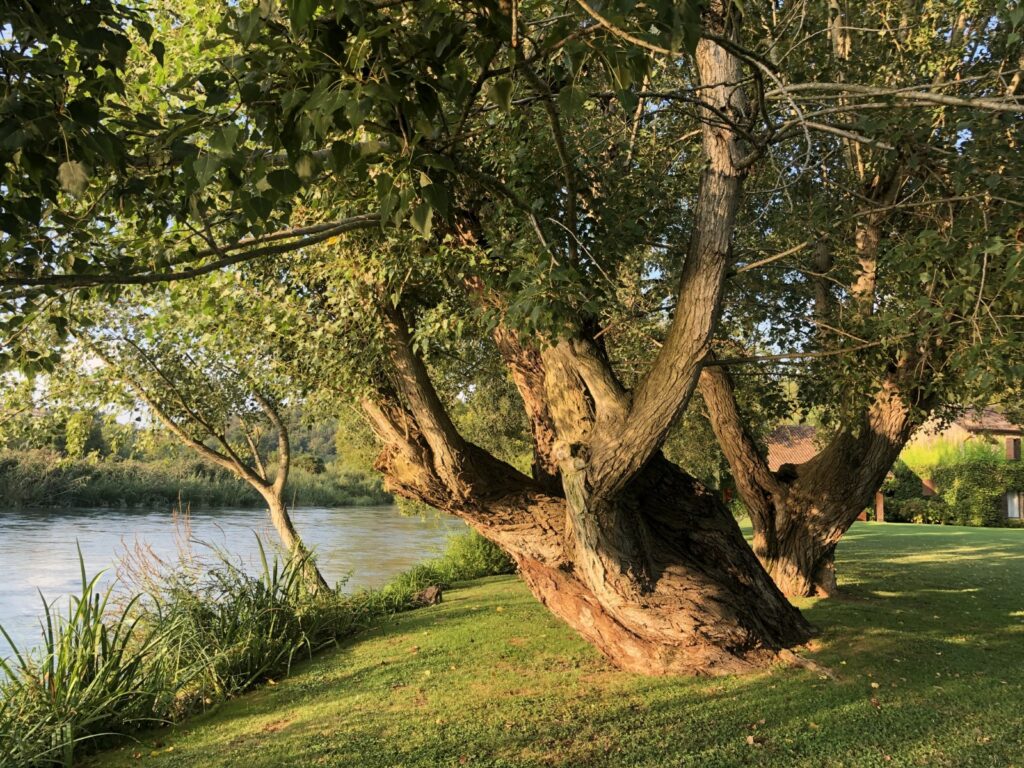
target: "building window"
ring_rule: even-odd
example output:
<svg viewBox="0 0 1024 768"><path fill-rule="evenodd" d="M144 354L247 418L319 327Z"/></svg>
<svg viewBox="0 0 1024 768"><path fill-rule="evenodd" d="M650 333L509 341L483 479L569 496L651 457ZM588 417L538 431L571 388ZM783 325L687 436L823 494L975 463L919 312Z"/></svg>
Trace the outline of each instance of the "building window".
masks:
<svg viewBox="0 0 1024 768"><path fill-rule="evenodd" d="M1008 519L1021 519L1021 492L1017 491L1011 491L1006 493L1006 507Z"/></svg>
<svg viewBox="0 0 1024 768"><path fill-rule="evenodd" d="M1021 438L1017 437L1006 437L1006 458L1009 460L1017 461L1021 459Z"/></svg>

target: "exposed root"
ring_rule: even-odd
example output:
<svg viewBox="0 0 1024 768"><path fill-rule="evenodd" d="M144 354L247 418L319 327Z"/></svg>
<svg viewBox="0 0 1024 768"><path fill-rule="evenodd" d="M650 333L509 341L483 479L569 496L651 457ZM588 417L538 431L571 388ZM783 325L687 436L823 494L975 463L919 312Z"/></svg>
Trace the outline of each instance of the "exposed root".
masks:
<svg viewBox="0 0 1024 768"><path fill-rule="evenodd" d="M806 669L830 680L837 680L838 676L833 670L812 660L803 657L788 649L782 649L777 653L778 658L785 663L790 666Z"/></svg>

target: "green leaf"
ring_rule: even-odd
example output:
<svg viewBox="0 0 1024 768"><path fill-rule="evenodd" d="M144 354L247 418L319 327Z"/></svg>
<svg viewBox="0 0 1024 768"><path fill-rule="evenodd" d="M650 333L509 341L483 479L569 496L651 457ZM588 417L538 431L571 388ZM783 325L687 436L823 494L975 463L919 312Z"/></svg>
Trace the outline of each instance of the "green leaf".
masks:
<svg viewBox="0 0 1024 768"><path fill-rule="evenodd" d="M72 195L79 195L83 193L88 185L89 173L86 167L83 163L76 161L66 161L61 163L58 169L58 180L62 189L66 192Z"/></svg>
<svg viewBox="0 0 1024 768"><path fill-rule="evenodd" d="M303 31L308 25L319 4L318 0L289 0L289 5L290 19L293 30L298 31Z"/></svg>
<svg viewBox="0 0 1024 768"><path fill-rule="evenodd" d="M421 188L421 192L425 200L444 217L447 217L449 209L449 197L447 188L443 185L434 183Z"/></svg>
<svg viewBox="0 0 1024 768"><path fill-rule="evenodd" d="M287 169L280 169L270 172L267 176L267 180L271 187L282 194L293 194L299 190L302 186L301 181L295 173Z"/></svg>
<svg viewBox="0 0 1024 768"><path fill-rule="evenodd" d="M220 155L225 156L233 154L236 142L241 132L241 127L237 125L232 124L225 126L218 130L211 140L211 147Z"/></svg>
<svg viewBox="0 0 1024 768"><path fill-rule="evenodd" d="M569 85L561 90L558 94L557 99L560 112L568 117L577 112L581 109L586 100L586 93L581 89Z"/></svg>
<svg viewBox="0 0 1024 768"><path fill-rule="evenodd" d="M73 119L78 122L83 124L92 126L98 124L100 117L100 106L95 100L86 98L72 101L67 105L67 109Z"/></svg>
<svg viewBox="0 0 1024 768"><path fill-rule="evenodd" d="M194 166L196 180L199 187L203 187L211 181L221 164L220 158L212 154L205 154L195 159Z"/></svg>
<svg viewBox="0 0 1024 768"><path fill-rule="evenodd" d="M425 238L429 237L432 229L433 208L428 201L424 201L415 206L410 217L410 222L413 228Z"/></svg>
<svg viewBox="0 0 1024 768"><path fill-rule="evenodd" d="M489 100L505 112L509 112L511 107L511 101L513 88L513 84L511 80L507 78L498 78L491 81L486 88L486 95Z"/></svg>

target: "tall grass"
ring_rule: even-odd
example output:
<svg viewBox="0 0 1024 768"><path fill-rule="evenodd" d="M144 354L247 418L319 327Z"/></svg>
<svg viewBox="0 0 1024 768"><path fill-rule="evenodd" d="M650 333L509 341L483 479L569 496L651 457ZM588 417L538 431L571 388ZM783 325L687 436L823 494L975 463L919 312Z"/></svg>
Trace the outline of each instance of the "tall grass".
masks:
<svg viewBox="0 0 1024 768"><path fill-rule="evenodd" d="M81 591L71 598L64 616L43 599L42 644L31 651L19 651L6 631L0 630L15 652L13 658L0 661L0 668L6 677L0 689L0 765L23 766L53 764L71 766L76 749L84 743L118 732L128 723L139 724L154 719L154 703L161 685L158 672L161 653L158 634L141 626L136 597L119 607L112 606L112 586L102 590L97 584L101 574L88 578L79 552L81 568Z"/></svg>
<svg viewBox="0 0 1024 768"><path fill-rule="evenodd" d="M294 663L392 613L417 607L416 594L425 587L512 571L512 562L499 550L473 532L452 538L444 555L401 574L381 589L348 594L308 590L303 556L283 560L268 556L262 546L259 572L252 576L221 552L211 558L184 557L172 566L151 559L126 568L128 592L99 587L99 575L88 579L82 563L82 586L63 617L44 601L41 646L29 651L15 650L13 658L1 663L7 679L0 683L0 767L71 766L83 751L155 723L176 720L275 677L288 674Z"/></svg>
<svg viewBox="0 0 1024 768"><path fill-rule="evenodd" d="M68 459L50 451L34 450L18 453L0 452L0 496L7 507L104 507L171 506L181 501L194 507L255 507L264 503L257 492L225 470L209 466L199 461L110 459ZM388 503L392 500L382 489L377 478L352 473L314 472L295 466L290 473L285 498L307 506L345 506Z"/></svg>

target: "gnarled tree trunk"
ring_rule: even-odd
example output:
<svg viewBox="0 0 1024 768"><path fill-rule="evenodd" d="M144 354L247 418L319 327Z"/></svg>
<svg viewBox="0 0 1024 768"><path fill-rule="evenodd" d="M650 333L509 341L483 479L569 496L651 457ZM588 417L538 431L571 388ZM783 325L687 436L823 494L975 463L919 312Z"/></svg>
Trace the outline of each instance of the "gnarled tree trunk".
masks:
<svg viewBox="0 0 1024 768"><path fill-rule="evenodd" d="M457 489L440 480L433 452L412 414L383 395L365 404L375 429L388 445L378 462L389 490L454 513L513 556L526 583L539 600L621 668L647 674L728 674L758 669L776 660L778 650L807 641L811 628L774 585L749 549L732 515L713 494L659 455L613 499L593 503L586 493L567 493L567 498L546 494L538 484L467 443ZM563 464L563 472L578 474L571 456Z"/></svg>
<svg viewBox="0 0 1024 768"><path fill-rule="evenodd" d="M377 461L390 491L459 515L514 557L527 584L544 604L622 668L644 673L728 674L760 668L778 658L779 650L807 640L811 628L777 588L747 546L734 519L717 497L660 455L661 444L693 393L715 327L745 166L750 155L730 125L749 120L740 62L717 42L700 40L695 57L706 104L702 132L706 161L678 292L678 309L654 363L632 393L621 386L588 317L580 318L572 338L524 341L513 331L500 327L493 338L522 397L534 438L533 478L526 476L461 437L434 389L424 361L413 351L405 307L378 303L391 364L384 383L362 405L384 450ZM723 2L711 2L705 18L718 35L732 35L737 17ZM561 152L565 148L556 108L547 110ZM568 196L576 193L571 163L563 162ZM566 228L576 225L568 200Z"/></svg>
<svg viewBox="0 0 1024 768"><path fill-rule="evenodd" d="M716 436L729 463L740 496L749 510L754 532L753 550L783 592L791 596L830 596L836 592L835 547L863 509L868 506L918 423L904 402L893 376L882 385L859 423L841 429L816 457L800 465L784 465L772 473L738 412L730 378L722 368L710 366L703 371L699 384Z"/></svg>

